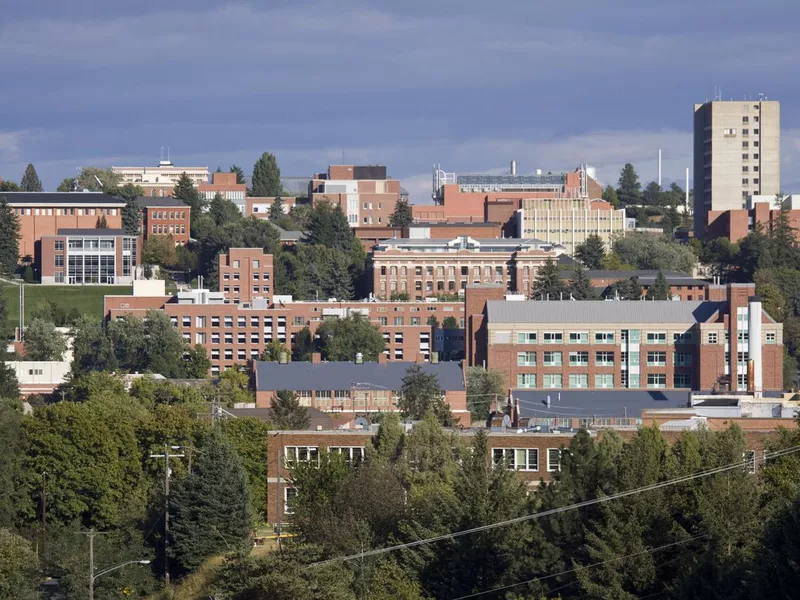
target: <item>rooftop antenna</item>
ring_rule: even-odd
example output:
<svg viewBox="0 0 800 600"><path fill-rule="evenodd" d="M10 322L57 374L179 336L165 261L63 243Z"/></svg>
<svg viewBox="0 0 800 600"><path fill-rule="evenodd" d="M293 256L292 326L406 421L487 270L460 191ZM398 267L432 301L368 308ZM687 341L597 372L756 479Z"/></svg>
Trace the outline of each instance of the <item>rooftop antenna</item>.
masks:
<svg viewBox="0 0 800 600"><path fill-rule="evenodd" d="M662 185L662 151L659 147L658 152L658 183L660 189Z"/></svg>
<svg viewBox="0 0 800 600"><path fill-rule="evenodd" d="M164 148L163 144L160 148L160 161L163 161L164 155Z"/></svg>
<svg viewBox="0 0 800 600"><path fill-rule="evenodd" d="M169 163L170 159L170 148L171 147L167 146L167 160Z"/></svg>

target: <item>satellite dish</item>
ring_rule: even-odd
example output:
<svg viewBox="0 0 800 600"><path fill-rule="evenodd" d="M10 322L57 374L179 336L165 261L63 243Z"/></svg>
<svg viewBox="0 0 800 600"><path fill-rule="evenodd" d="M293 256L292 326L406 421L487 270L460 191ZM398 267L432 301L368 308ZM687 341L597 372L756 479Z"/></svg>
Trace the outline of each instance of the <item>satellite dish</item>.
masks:
<svg viewBox="0 0 800 600"><path fill-rule="evenodd" d="M357 416L354 422L356 428L369 428L371 424L367 418L363 416Z"/></svg>

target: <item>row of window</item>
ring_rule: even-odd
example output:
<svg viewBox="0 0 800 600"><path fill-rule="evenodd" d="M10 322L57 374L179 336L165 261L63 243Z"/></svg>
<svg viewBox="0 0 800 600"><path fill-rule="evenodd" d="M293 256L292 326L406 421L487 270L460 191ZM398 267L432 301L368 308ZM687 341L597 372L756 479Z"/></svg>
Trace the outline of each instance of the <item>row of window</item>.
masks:
<svg viewBox="0 0 800 600"><path fill-rule="evenodd" d="M150 218L154 220L163 220L170 219L168 220L180 219L182 220L186 218L186 211L152 211Z"/></svg>
<svg viewBox="0 0 800 600"><path fill-rule="evenodd" d="M15 214L19 216L75 216L97 216L102 215L113 216L117 216L117 208L50 208L14 208Z"/></svg>
<svg viewBox="0 0 800 600"><path fill-rule="evenodd" d="M647 351L646 356L646 366L667 366L667 353L663 351ZM536 351L517 352L517 365L525 367L537 366L538 355ZM614 351L596 351L594 355L594 365L603 367L614 366ZM589 352L585 351L569 352L569 366L589 366ZM546 351L542 353L543 366L562 366L562 351ZM692 354L687 352L673 352L673 364L677 366L692 366ZM639 352L624 353L624 351L621 355L621 362L626 365L639 365Z"/></svg>
<svg viewBox="0 0 800 600"><path fill-rule="evenodd" d="M231 273L227 272L223 272L223 280L226 281L230 280L239 281L240 279L240 272L234 272L231 278ZM262 274L255 272L252 275L252 279L257 282L261 277L265 281L270 281L270 273L266 272ZM258 260L253 262L258 263Z"/></svg>
<svg viewBox="0 0 800 600"><path fill-rule="evenodd" d="M543 373L541 386L538 385L537 374L533 373L522 373L517 375L517 387L523 389L533 389L541 387L547 389L564 389L563 375L559 373ZM568 388L577 389L589 389L589 373L573 373L568 375ZM614 374L594 374L594 389L609 389L615 387ZM640 384L640 375L621 371L619 388L638 388ZM665 373L647 373L646 380L648 388L666 388L667 377ZM691 373L674 373L673 378L673 387L678 388L691 387Z"/></svg>
<svg viewBox="0 0 800 600"><path fill-rule="evenodd" d="M565 344L565 332L541 332L541 339L538 332L532 330L525 332L517 332L516 344L536 344L539 339L545 344ZM590 335L588 331L576 331L566 333L567 344L589 344ZM610 331L598 331L593 334L593 344L615 344L615 333ZM641 343L641 332L637 330L622 330L619 337L621 343ZM645 332L645 344L667 344L667 332L661 332ZM691 332L673 333L673 343L687 343L692 339Z"/></svg>
<svg viewBox="0 0 800 600"><path fill-rule="evenodd" d="M151 227L151 234L185 234L186 232L185 225L169 225L153 224Z"/></svg>
<svg viewBox="0 0 800 600"><path fill-rule="evenodd" d="M511 273L511 266L496 266L484 266L483 271L484 276L489 277L493 273L497 276L501 277L506 273ZM445 266L425 266L425 277L434 277L434 267L436 270L436 277L441 278L445 276ZM455 277L456 271L456 266L447 266L447 275L450 277ZM398 266L390 266L388 270L390 276L398 276ZM414 275L420 278L423 274L423 266L416 266L414 269ZM459 269L461 276L469 276L469 266L461 266ZM474 266L472 270L475 277L480 277L482 272L481 266ZM407 266L400 266L399 271L401 277L407 277ZM381 266L380 273L383 277L387 275L387 266ZM524 273L528 275L530 267L525 267Z"/></svg>
<svg viewBox="0 0 800 600"><path fill-rule="evenodd" d="M265 293L270 293L270 286L266 285L262 286L254 285L252 288L252 293L257 294L262 292ZM240 286L233 286L233 294L240 294ZM230 293L232 287L231 286L223 286L223 292Z"/></svg>

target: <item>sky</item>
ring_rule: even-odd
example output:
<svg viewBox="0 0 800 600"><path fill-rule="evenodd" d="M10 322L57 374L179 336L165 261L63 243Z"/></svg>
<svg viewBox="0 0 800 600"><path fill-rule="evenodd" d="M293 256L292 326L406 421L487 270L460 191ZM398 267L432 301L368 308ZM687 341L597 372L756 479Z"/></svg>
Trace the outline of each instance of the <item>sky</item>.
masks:
<svg viewBox="0 0 800 600"><path fill-rule="evenodd" d="M5 0L0 21L0 76L5 83L0 106L0 178L19 181L27 163L33 162L47 191L82 166L155 166L167 145L175 165L217 167L238 164L248 173L262 151L275 152L283 175L308 176L333 164L381 164L410 191L412 203L430 202L432 164L439 163L446 172L501 171L516 159L519 172L568 170L584 162L596 167L601 184L615 183L623 163L633 162L644 184L656 178L658 148L663 149L663 182L681 181L692 162L692 104L711 100L720 89L723 99L757 98L760 93L782 104L782 188L800 193L800 133L800 56L794 28L800 19L800 4L793 0L671 0L665 3L636 0L425 0L213 2L206 0L111 2L107 0Z"/></svg>

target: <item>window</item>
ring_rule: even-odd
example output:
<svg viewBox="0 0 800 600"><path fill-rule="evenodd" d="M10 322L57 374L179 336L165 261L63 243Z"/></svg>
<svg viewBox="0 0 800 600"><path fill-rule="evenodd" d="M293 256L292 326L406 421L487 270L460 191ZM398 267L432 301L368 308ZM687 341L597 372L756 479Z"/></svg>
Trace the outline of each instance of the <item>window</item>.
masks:
<svg viewBox="0 0 800 600"><path fill-rule="evenodd" d="M647 388L666 388L666 374L660 373L649 373L647 376Z"/></svg>
<svg viewBox="0 0 800 600"><path fill-rule="evenodd" d="M717 344L718 342L718 333L714 331L715 332L707 332L706 338L707 344Z"/></svg>
<svg viewBox="0 0 800 600"><path fill-rule="evenodd" d="M55 255L54 258L54 266L57 267L64 267L64 255Z"/></svg>
<svg viewBox="0 0 800 600"><path fill-rule="evenodd" d="M536 366L536 352L518 352L518 366Z"/></svg>
<svg viewBox="0 0 800 600"><path fill-rule="evenodd" d="M401 316L398 316L394 317L394 325L397 326L403 326L404 324L404 318Z"/></svg>
<svg viewBox="0 0 800 600"><path fill-rule="evenodd" d="M569 362L570 366L588 366L589 360L589 353L584 351L578 352L569 352Z"/></svg>
<svg viewBox="0 0 800 600"><path fill-rule="evenodd" d="M543 388L562 388L562 376L559 372L558 374L543 374Z"/></svg>
<svg viewBox="0 0 800 600"><path fill-rule="evenodd" d="M517 374L517 388L536 388L536 374L528 373L523 374Z"/></svg>
<svg viewBox="0 0 800 600"><path fill-rule="evenodd" d="M552 448L547 448L547 471L549 472L560 471L560 456L561 452L560 449Z"/></svg>
<svg viewBox="0 0 800 600"><path fill-rule="evenodd" d="M745 173L749 172L749 166L745 165L742 168L742 172Z"/></svg>
<svg viewBox="0 0 800 600"><path fill-rule="evenodd" d="M742 144L742 148L745 149L749 148L749 142L747 141L743 141Z"/></svg>
<svg viewBox="0 0 800 600"><path fill-rule="evenodd" d="M742 185L748 185L749 183L749 179L745 178L743 178L742 181Z"/></svg>
<svg viewBox="0 0 800 600"><path fill-rule="evenodd" d="M351 465L356 465L362 463L365 457L365 447L358 446L360 447L329 447L328 450L330 454L336 454L344 456L346 462Z"/></svg>
<svg viewBox="0 0 800 600"><path fill-rule="evenodd" d="M595 344L614 344L614 332L595 332Z"/></svg>
<svg viewBox="0 0 800 600"><path fill-rule="evenodd" d="M745 160L749 160L749 154L745 154L747 153L743 154L742 155L742 159Z"/></svg>
<svg viewBox="0 0 800 600"><path fill-rule="evenodd" d="M768 344L775 344L776 342L776 333L774 332L767 332L765 335L765 342Z"/></svg>
<svg viewBox="0 0 800 600"><path fill-rule="evenodd" d="M607 351L602 351L600 352L596 352L595 355L596 356L595 361L596 366L614 366L614 353Z"/></svg>
<svg viewBox="0 0 800 600"><path fill-rule="evenodd" d="M183 316L182 319L182 326L185 327L190 327L191 325L191 317L189 316Z"/></svg>
<svg viewBox="0 0 800 600"><path fill-rule="evenodd" d="M588 332L569 332L569 344L583 344L588 343Z"/></svg>
<svg viewBox="0 0 800 600"><path fill-rule="evenodd" d="M647 332L646 337L647 344L666 344L666 332Z"/></svg>
<svg viewBox="0 0 800 600"><path fill-rule="evenodd" d="M294 514L294 504L297 493L296 488L286 487L284 490L284 514L289 515Z"/></svg>
<svg viewBox="0 0 800 600"><path fill-rule="evenodd" d="M64 249L64 241L62 240L56 240L54 243L54 250L59 251L63 251Z"/></svg>
<svg viewBox="0 0 800 600"><path fill-rule="evenodd" d="M517 337L517 344L535 344L537 340L537 336L536 332L518 332Z"/></svg>
<svg viewBox="0 0 800 600"><path fill-rule="evenodd" d="M673 352L673 362L674 366L692 366L692 353L688 352Z"/></svg>
<svg viewBox="0 0 800 600"><path fill-rule="evenodd" d="M292 464L297 462L304 463L314 463L319 464L319 452L317 446L287 446L284 448L285 464Z"/></svg>
<svg viewBox="0 0 800 600"><path fill-rule="evenodd" d="M224 327L227 328L232 328L233 326L233 317L231 316L225 316L224 319Z"/></svg>
<svg viewBox="0 0 800 600"><path fill-rule="evenodd" d="M238 260L234 260L233 263L233 268L239 268L240 266L240 261Z"/></svg>
<svg viewBox="0 0 800 600"><path fill-rule="evenodd" d="M492 448L492 454L493 464L498 465L504 464L508 470L533 471L538 471L538 448Z"/></svg>
<svg viewBox="0 0 800 600"><path fill-rule="evenodd" d="M562 366L562 352L558 351L545 351L543 355L544 366Z"/></svg>
<svg viewBox="0 0 800 600"><path fill-rule="evenodd" d="M559 332L545 332L543 335L543 342L546 344L558 344L563 343L563 333Z"/></svg>
<svg viewBox="0 0 800 600"><path fill-rule="evenodd" d="M666 352L660 351L647 351L647 366L666 366Z"/></svg>
<svg viewBox="0 0 800 600"><path fill-rule="evenodd" d="M736 129L734 128L727 128L723 129L723 135L727 137L731 137L736 135Z"/></svg>
<svg viewBox="0 0 800 600"><path fill-rule="evenodd" d="M692 332L686 332L682 333L673 333L673 340L675 344L687 344L693 342L693 336Z"/></svg>
<svg viewBox="0 0 800 600"><path fill-rule="evenodd" d="M614 388L613 374L595 374L595 388L601 389L604 388Z"/></svg>
<svg viewBox="0 0 800 600"><path fill-rule="evenodd" d="M742 123L744 124L748 123L749 119L749 117L747 116L743 116L742 119Z"/></svg>
<svg viewBox="0 0 800 600"><path fill-rule="evenodd" d="M673 376L673 387L678 388L691 388L691 374L687 373L675 373Z"/></svg>
<svg viewBox="0 0 800 600"><path fill-rule="evenodd" d="M588 374L576 374L572 373L574 374L569 374L569 388L588 388Z"/></svg>

